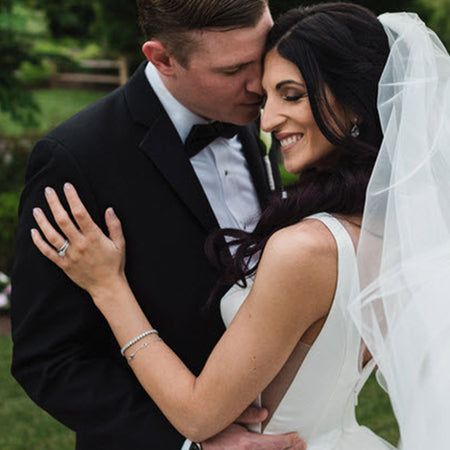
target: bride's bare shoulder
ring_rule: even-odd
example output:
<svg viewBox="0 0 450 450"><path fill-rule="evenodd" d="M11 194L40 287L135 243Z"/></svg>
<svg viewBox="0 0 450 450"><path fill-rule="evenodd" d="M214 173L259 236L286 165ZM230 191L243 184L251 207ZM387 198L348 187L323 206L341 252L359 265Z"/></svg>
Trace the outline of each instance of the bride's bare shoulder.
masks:
<svg viewBox="0 0 450 450"><path fill-rule="evenodd" d="M255 280L254 289L258 294L276 297L278 301L278 309L282 305L292 314L294 318L298 318L297 313L301 315L308 313L312 323L327 314L334 296L337 280L337 247L333 236L326 226L318 220L309 219L282 229L273 234L267 243L260 262Z"/></svg>
<svg viewBox="0 0 450 450"><path fill-rule="evenodd" d="M303 260L311 261L312 256L314 259L335 261L337 254L337 248L335 240L332 234L329 230L320 220L314 219L307 219L288 227L282 229L273 234L266 245L266 251L273 255L279 253L290 260L300 262Z"/></svg>

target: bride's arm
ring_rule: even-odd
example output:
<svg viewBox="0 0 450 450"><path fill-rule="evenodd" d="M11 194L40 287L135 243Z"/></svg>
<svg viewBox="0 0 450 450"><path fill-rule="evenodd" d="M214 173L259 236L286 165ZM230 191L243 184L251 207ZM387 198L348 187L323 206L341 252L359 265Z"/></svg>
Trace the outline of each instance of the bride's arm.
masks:
<svg viewBox="0 0 450 450"><path fill-rule="evenodd" d="M252 290L230 326L214 349L200 375L196 378L169 347L162 341L156 341L153 334L142 340L125 353L127 357L148 340L149 345L137 352L130 365L143 387L178 431L192 441L202 441L214 435L232 423L277 374L308 327L327 314L332 300L336 279L335 250L314 226L306 222L278 232L269 240L260 263ZM107 210L105 217L111 238L106 237L92 221L78 198L74 188L70 186L64 190L79 229L72 223L52 189L46 195L57 223L70 242L65 256L61 257L42 238L37 230L32 231L33 240L42 253L63 269L72 280L88 291L111 327L121 347L152 327L140 308L124 276L124 241L119 221L111 209ZM57 249L64 241L39 210L35 216L39 226L49 242Z"/></svg>

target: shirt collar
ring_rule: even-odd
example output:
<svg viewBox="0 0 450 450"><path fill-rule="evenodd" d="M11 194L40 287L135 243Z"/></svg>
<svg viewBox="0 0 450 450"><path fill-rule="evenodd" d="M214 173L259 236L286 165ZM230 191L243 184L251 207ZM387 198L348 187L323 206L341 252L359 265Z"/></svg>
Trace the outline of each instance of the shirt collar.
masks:
<svg viewBox="0 0 450 450"><path fill-rule="evenodd" d="M158 71L154 65L148 62L145 71L146 76L151 86L164 108L176 129L183 143L184 143L193 125L207 123L207 120L189 110L176 99L167 88L159 75Z"/></svg>

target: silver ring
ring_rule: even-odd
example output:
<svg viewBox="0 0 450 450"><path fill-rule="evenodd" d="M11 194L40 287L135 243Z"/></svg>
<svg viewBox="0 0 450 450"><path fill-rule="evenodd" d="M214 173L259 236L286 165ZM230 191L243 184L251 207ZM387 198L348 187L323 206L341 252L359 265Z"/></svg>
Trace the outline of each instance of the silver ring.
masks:
<svg viewBox="0 0 450 450"><path fill-rule="evenodd" d="M69 241L66 239L62 246L58 249L56 250L58 254L60 257L64 257L67 249L69 246Z"/></svg>

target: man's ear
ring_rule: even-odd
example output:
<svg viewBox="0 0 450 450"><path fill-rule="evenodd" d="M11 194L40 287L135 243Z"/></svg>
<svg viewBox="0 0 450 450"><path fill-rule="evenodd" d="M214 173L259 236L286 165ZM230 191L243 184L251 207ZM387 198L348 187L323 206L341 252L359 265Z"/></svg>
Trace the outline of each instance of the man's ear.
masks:
<svg viewBox="0 0 450 450"><path fill-rule="evenodd" d="M173 75L173 64L174 60L166 48L161 42L157 41L148 41L143 44L142 50L147 59L153 64L162 75L169 76Z"/></svg>

